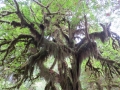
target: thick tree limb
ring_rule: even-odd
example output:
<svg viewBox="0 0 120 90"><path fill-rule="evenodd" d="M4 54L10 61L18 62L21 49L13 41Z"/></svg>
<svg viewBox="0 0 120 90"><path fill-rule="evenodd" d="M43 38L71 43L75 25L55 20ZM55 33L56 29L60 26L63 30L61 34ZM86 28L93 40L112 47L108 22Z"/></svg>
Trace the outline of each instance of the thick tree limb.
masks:
<svg viewBox="0 0 120 90"><path fill-rule="evenodd" d="M100 32L96 32L89 34L90 39L93 41L96 39L100 39L103 43L105 41L106 37L104 31ZM83 44L86 42L87 42L87 38L85 36L77 45L76 43L77 48L76 46L77 49Z"/></svg>
<svg viewBox="0 0 120 90"><path fill-rule="evenodd" d="M112 60L103 58L103 57L99 55L99 56L95 58L97 59L104 62L108 63L109 65L113 65L118 64L116 65L120 66L120 63L118 63Z"/></svg>
<svg viewBox="0 0 120 90"><path fill-rule="evenodd" d="M10 24L12 22L1 20L0 21L2 23L6 23Z"/></svg>
<svg viewBox="0 0 120 90"><path fill-rule="evenodd" d="M20 19L21 21L21 25L23 25L23 26L27 24L26 19L25 21L24 17L21 12L19 8L19 6L16 0L14 0L14 2L16 6L17 12L16 13Z"/></svg>
<svg viewBox="0 0 120 90"><path fill-rule="evenodd" d="M84 15L85 23L85 35L88 41L90 41L89 32L88 31L88 27L86 15Z"/></svg>
<svg viewBox="0 0 120 90"><path fill-rule="evenodd" d="M4 11L3 10L0 14L0 16L4 17L15 13L17 12Z"/></svg>
<svg viewBox="0 0 120 90"><path fill-rule="evenodd" d="M21 35L23 34L20 35L10 43L10 44L6 50L6 52L3 58L4 59L1 59L3 65L4 65L4 61L7 56L9 53L10 52L13 50L14 50L14 46L15 46L17 42L19 42L20 39L28 38L26 39L30 38L34 38L30 35Z"/></svg>
<svg viewBox="0 0 120 90"><path fill-rule="evenodd" d="M44 8L45 8L47 7L37 1L36 0L32 0L39 5Z"/></svg>

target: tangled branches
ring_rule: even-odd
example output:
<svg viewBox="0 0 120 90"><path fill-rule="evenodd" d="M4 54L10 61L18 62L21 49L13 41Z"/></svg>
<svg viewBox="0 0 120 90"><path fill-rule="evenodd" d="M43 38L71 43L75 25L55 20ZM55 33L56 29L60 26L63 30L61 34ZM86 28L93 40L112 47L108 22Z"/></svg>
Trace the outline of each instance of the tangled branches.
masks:
<svg viewBox="0 0 120 90"><path fill-rule="evenodd" d="M0 67L3 67L1 71L5 71L7 67L9 71L8 73L6 72L5 74L14 74L15 78L15 81L16 85L9 88L7 89L20 88L23 82L28 81L34 82L34 80L42 77L47 81L47 85L45 86L45 90L51 90L49 89L57 90L55 83L59 83L60 87L61 85L62 90L82 90L81 84L79 79L80 77L81 71L81 67L82 63L85 59L89 58L86 64L86 69L87 71L87 67L96 77L98 77L102 74L106 74L107 71L109 77L112 78L115 74L120 75L120 64L112 60L106 59L108 58L103 58L98 46L97 39L100 39L102 43L105 43L110 37L113 41L113 46L115 46L115 41L117 41L120 45L120 37L116 34L110 31L110 24L107 25L101 24L103 30L101 32L97 32L89 33L88 30L88 23L86 15L84 15L84 25L85 29L79 29L83 31L81 31L71 28L72 26L70 20L65 17L70 17L64 13L61 12L61 8L56 12L51 12L50 8L51 2L45 6L46 5L44 5L38 1L33 0L36 5L38 5L42 10L40 14L43 16L41 21L38 20L34 13L35 13L32 8L32 6L30 7L29 8L31 12L30 14L33 15L34 19L32 20L28 20L21 8L16 0L14 0L15 7L15 11L2 11L0 15L3 19L4 20L0 20L1 23L4 24L10 25L10 27L14 28L14 31L18 29L23 32L27 30L28 34L22 34L16 35L9 39L0 39L0 53L2 58L0 60ZM97 61L100 61L100 63L102 67L100 68L95 67L92 63L91 58L93 58ZM15 14L17 18L17 20L7 21L3 18L5 17L9 17L9 15L11 15ZM81 38L79 43L75 44L76 35L81 35L85 37ZM54 61L52 62L51 66L47 67L45 64L46 61L50 61L51 56ZM34 76L34 72L36 69L36 67L39 68L39 72ZM57 70L54 70L55 66L57 66ZM77 30L78 31L80 32L76 34ZM69 63L66 61L70 61ZM17 66L16 64L17 61Z"/></svg>

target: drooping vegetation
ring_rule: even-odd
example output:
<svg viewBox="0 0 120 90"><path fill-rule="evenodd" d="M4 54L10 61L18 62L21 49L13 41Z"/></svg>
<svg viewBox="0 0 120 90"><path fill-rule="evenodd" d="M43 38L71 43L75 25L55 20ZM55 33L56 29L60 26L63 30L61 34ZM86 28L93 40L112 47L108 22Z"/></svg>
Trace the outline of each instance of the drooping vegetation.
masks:
<svg viewBox="0 0 120 90"><path fill-rule="evenodd" d="M99 20L103 15L103 8L107 10L111 5L115 6L112 8L113 12L120 10L116 7L119 5L119 1L115 1L111 2L106 0L107 1L91 0L92 1L86 0L43 0L28 0L24 1L20 0L3 0L4 6L0 8L0 24L1 22L0 29L0 57L1 55L0 63L0 67L1 71L0 75L1 79L5 79L12 75L11 81L13 81L14 85L7 87L1 87L4 89L9 89L20 88L24 83L28 81L33 83L40 78L44 78L47 82L45 86L45 90L58 90L58 87L62 90L83 90L82 86L83 81L81 78L82 74L81 73L83 70L87 72L86 79L92 78L93 79L88 82L92 85L92 89L103 90L105 87L107 90L111 90L113 87L120 88L119 81L117 83L113 81L120 76L120 65L119 61L120 55L119 56L120 37L118 34L110 30L112 20L108 23L103 22ZM110 17L111 12L105 13L106 17ZM45 65L46 62L50 62L52 58L52 62L48 65ZM102 82L102 79L106 81L106 83ZM97 14L101 12L100 16ZM84 64L85 67L81 66ZM57 83L59 86L56 86ZM57 68L57 70L54 69Z"/></svg>

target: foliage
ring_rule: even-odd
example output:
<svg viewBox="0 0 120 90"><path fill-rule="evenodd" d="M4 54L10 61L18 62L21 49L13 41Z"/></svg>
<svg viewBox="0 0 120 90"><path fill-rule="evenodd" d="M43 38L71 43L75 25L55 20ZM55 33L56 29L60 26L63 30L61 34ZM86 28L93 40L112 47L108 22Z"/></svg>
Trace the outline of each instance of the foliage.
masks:
<svg viewBox="0 0 120 90"><path fill-rule="evenodd" d="M9 84L8 79L7 81L10 87L1 87L4 89L12 89L16 88L21 89L25 89L23 83L31 82L29 86L40 79L37 78L43 78L47 82L45 86L45 90L58 90L58 86L62 90L79 90L85 89L92 88L92 90L99 89L97 90L102 90L105 88L109 90L114 87L120 88L119 85L119 79L117 83L115 82L116 78L120 76L120 65L119 60L120 56L118 52L119 52L120 40L120 36L110 30L111 23L100 23L104 20L100 19L105 17L110 19L113 17L110 17L111 13L104 13L103 8L106 9L110 8L111 4L115 6L112 8L113 12L120 9L116 8L120 1L113 1L111 2L108 0L101 2L101 0L75 0L77 1L71 0L26 0L28 1L20 0L3 0L4 6L0 8L0 24L1 22L0 31L0 57L1 55L0 64L0 69L1 71L0 76L2 81L9 78L14 85ZM49 65L45 65L48 61ZM81 75L84 73L84 77ZM94 87L88 87L92 85ZM84 85L83 83L88 83ZM85 74L83 71L86 71ZM104 82L100 81L103 80Z"/></svg>

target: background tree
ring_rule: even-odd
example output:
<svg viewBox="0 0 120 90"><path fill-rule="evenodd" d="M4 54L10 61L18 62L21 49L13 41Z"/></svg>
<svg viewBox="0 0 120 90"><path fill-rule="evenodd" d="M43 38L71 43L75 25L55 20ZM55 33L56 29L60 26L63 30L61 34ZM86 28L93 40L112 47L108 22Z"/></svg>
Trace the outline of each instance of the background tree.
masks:
<svg viewBox="0 0 120 90"><path fill-rule="evenodd" d="M119 77L120 71L120 63L116 60L120 57L119 53L120 37L115 33L110 30L111 23L101 23L100 19L103 15L102 9L108 9L112 4L114 7L110 9L114 11L105 14L105 16L110 18L109 16L114 12L118 10L117 5L119 6L119 1L114 1L110 2L109 0L103 1L95 0L91 1L87 0L86 1L82 0L75 0L77 1L71 0L66 1L64 0L31 0L24 1L16 0L3 0L4 6L5 7L1 7L0 20L1 25L0 32L1 35L0 40L0 56L1 54L0 64L1 70L0 77L5 78L12 74L12 81L14 78L15 85L7 88L2 89L7 89L20 88L24 81L29 81L33 83L36 79L43 77L47 82L46 87L45 85L45 90L57 90L56 82L62 90L82 90L81 81L80 82L81 75L81 71L85 69L85 71L94 78L93 84L97 85L92 87L97 89L102 90L106 88L110 90L114 87L118 87L119 89L119 84L110 83L113 82L113 77ZM53 61L50 66L46 66L44 63L51 60L52 57ZM104 78L107 82L107 84L100 82L101 78ZM84 62L85 64L85 68L81 67ZM33 73L39 68L40 71ZM57 67L57 70L54 70L55 66ZM101 13L100 16L96 13ZM107 50L109 51L107 54Z"/></svg>

